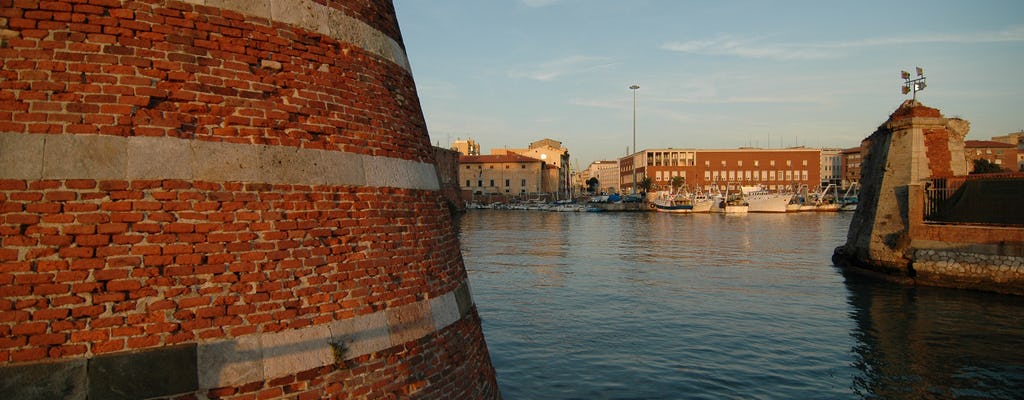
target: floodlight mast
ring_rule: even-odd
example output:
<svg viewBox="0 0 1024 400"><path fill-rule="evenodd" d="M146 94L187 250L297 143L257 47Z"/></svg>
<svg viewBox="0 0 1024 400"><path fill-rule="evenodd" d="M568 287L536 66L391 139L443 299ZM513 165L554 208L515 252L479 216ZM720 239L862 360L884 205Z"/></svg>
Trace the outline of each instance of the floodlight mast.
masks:
<svg viewBox="0 0 1024 400"><path fill-rule="evenodd" d="M923 73L923 69L920 67L916 67L917 78L912 78L910 72L906 71L901 71L901 77L904 81L902 88L902 94L913 93L913 100L916 101L916 93L926 87L926 78Z"/></svg>

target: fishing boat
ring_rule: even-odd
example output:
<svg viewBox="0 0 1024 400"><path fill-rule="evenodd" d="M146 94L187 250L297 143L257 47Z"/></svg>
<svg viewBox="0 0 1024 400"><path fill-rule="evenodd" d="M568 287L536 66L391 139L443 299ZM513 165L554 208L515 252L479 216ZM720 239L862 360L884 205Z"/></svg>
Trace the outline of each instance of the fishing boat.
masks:
<svg viewBox="0 0 1024 400"><path fill-rule="evenodd" d="M687 191L682 190L676 193L667 191L659 193L658 197L651 202L651 207L659 212L676 213L689 213L693 212L694 204L692 199Z"/></svg>
<svg viewBox="0 0 1024 400"><path fill-rule="evenodd" d="M742 189L744 198L749 205L749 212L772 212L783 213L787 212L787 206L793 197L793 193L775 192L769 191L763 186L743 186Z"/></svg>
<svg viewBox="0 0 1024 400"><path fill-rule="evenodd" d="M726 193L719 203L719 211L725 214L745 214L749 212L749 203L745 200L742 189L738 190L735 192L731 192L727 189Z"/></svg>
<svg viewBox="0 0 1024 400"><path fill-rule="evenodd" d="M846 190L843 196L839 200L840 207L838 211L856 211L859 200L858 191L859 193L859 184L855 182Z"/></svg>

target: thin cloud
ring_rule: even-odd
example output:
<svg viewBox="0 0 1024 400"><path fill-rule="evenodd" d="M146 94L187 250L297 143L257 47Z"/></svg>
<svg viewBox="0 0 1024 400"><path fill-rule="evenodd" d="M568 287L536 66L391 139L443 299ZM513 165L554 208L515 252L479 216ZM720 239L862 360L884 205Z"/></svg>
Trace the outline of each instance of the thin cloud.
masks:
<svg viewBox="0 0 1024 400"><path fill-rule="evenodd" d="M537 8L552 5L559 2L561 0L522 0L522 3L529 7Z"/></svg>
<svg viewBox="0 0 1024 400"><path fill-rule="evenodd" d="M723 35L716 38L664 43L660 48L666 50L677 52L712 55L734 56L743 58L785 60L806 60L839 58L845 56L844 49L885 46L944 43L963 44L1013 42L1024 41L1024 26L1015 26L999 31L993 31L955 34L945 33L919 34L906 36L870 38L858 40L834 42L808 43L767 43L759 38L746 38Z"/></svg>
<svg viewBox="0 0 1024 400"><path fill-rule="evenodd" d="M607 68L613 65L610 59L601 57L581 56L571 56L545 62L537 66L510 71L509 75L514 78L523 78L540 81L551 81L563 76L572 74L592 71Z"/></svg>

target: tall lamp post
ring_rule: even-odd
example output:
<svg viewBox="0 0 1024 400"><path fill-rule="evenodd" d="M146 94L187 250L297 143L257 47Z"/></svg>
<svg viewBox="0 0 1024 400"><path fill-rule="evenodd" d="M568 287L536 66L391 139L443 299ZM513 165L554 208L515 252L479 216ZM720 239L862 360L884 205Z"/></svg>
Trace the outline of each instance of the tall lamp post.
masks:
<svg viewBox="0 0 1024 400"><path fill-rule="evenodd" d="M639 89L639 85L634 84L629 87L633 93L633 146L634 154L636 154L636 90ZM637 194L636 169L635 162L636 160L635 155L631 163L632 165L632 193Z"/></svg>

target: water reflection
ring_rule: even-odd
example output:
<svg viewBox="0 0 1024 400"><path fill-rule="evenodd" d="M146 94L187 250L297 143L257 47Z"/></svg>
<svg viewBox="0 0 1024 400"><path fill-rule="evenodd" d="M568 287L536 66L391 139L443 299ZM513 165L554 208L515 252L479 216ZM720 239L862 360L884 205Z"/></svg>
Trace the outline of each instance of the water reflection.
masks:
<svg viewBox="0 0 1024 400"><path fill-rule="evenodd" d="M1024 319L1024 299L1008 296L933 288L907 288L851 276L848 285L851 316L857 323L852 335L857 339L853 363L860 372L854 379L852 389L855 394L868 398L905 399L940 398L1020 398L1024 393L1024 336L1021 323Z"/></svg>
<svg viewBox="0 0 1024 400"><path fill-rule="evenodd" d="M553 213L521 211L473 211L463 217L461 237L467 269L502 392L506 399L809 398L847 399L866 398L1013 398L1024 392L1024 328L1024 298L937 289L914 289L845 277L829 264L833 248L845 241L850 215L834 214L720 216L704 215Z"/></svg>

